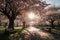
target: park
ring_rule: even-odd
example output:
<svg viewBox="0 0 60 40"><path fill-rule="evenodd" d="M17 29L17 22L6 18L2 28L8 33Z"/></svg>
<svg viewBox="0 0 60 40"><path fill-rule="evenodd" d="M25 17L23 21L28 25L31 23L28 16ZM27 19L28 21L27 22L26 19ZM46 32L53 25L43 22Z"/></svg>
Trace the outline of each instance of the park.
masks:
<svg viewBox="0 0 60 40"><path fill-rule="evenodd" d="M60 40L60 6L59 2L60 0L0 0L0 40Z"/></svg>

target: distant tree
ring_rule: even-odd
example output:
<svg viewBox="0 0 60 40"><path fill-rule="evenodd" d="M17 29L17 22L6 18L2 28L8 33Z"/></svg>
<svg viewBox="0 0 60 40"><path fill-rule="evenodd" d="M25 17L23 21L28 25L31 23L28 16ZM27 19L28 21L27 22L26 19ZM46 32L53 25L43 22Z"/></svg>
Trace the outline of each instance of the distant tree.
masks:
<svg viewBox="0 0 60 40"><path fill-rule="evenodd" d="M48 15L47 20L51 23L51 27L54 28L55 28L54 25L54 21L58 20L59 18L60 20L60 14L56 14L58 13L54 14Z"/></svg>
<svg viewBox="0 0 60 40"><path fill-rule="evenodd" d="M45 15L46 19L47 20L51 23L51 27L54 28L55 28L54 25L54 21L60 19L60 11L59 13L60 7L56 7L55 6L47 8Z"/></svg>
<svg viewBox="0 0 60 40"><path fill-rule="evenodd" d="M33 13L37 13L38 10L39 14L42 14L42 12L41 12L45 7L49 5L50 4L48 4L44 2L40 2L43 0L28 0L30 1L26 0L23 0L23 1L26 5L25 4L25 9L24 7L21 11L23 18L22 17L23 21L22 19L24 25L24 22L28 22L25 20L29 20L24 18L26 18L26 13L24 12L33 11L35 12ZM22 4L21 3L21 5L22 5ZM24 17L24 15L25 15L25 16Z"/></svg>

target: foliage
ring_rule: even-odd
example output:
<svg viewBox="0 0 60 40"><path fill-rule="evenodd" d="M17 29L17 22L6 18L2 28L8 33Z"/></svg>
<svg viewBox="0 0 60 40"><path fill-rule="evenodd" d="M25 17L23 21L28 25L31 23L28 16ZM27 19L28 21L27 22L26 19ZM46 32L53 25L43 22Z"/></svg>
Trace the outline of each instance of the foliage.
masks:
<svg viewBox="0 0 60 40"><path fill-rule="evenodd" d="M44 10L46 10L45 14L46 16L46 20L56 20L60 19L60 11L59 13L60 7L58 7L52 6L54 7L49 7L46 9Z"/></svg>

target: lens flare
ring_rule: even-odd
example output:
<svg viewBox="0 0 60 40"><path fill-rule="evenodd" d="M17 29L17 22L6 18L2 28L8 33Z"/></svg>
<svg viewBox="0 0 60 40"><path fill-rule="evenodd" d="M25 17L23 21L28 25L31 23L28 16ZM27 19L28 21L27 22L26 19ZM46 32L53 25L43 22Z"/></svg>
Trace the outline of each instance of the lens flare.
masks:
<svg viewBox="0 0 60 40"><path fill-rule="evenodd" d="M35 14L32 12L28 14L28 16L30 19L34 19L35 18Z"/></svg>

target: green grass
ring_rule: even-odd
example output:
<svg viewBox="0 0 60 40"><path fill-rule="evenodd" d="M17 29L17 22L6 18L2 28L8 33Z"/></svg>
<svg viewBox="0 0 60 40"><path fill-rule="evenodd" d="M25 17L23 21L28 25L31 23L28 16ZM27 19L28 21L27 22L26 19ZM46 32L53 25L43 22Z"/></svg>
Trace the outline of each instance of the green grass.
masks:
<svg viewBox="0 0 60 40"><path fill-rule="evenodd" d="M26 32L26 30L24 28L21 33L20 31L22 28L23 27L14 27L14 29L18 32L11 34L7 35L3 35L3 36L2 40L4 39L7 40L9 39L12 40L16 39L18 37L20 37L18 36ZM3 26L0 26L0 37L1 39L1 35L4 33L5 29Z"/></svg>
<svg viewBox="0 0 60 40"><path fill-rule="evenodd" d="M0 35L4 32L5 28L2 26L0 26Z"/></svg>
<svg viewBox="0 0 60 40"><path fill-rule="evenodd" d="M5 28L2 26L0 26L0 30L4 30Z"/></svg>
<svg viewBox="0 0 60 40"><path fill-rule="evenodd" d="M58 29L52 29L52 33L53 32L57 34L60 34L60 30Z"/></svg>
<svg viewBox="0 0 60 40"><path fill-rule="evenodd" d="M22 29L22 27L14 27L15 30L20 29Z"/></svg>

